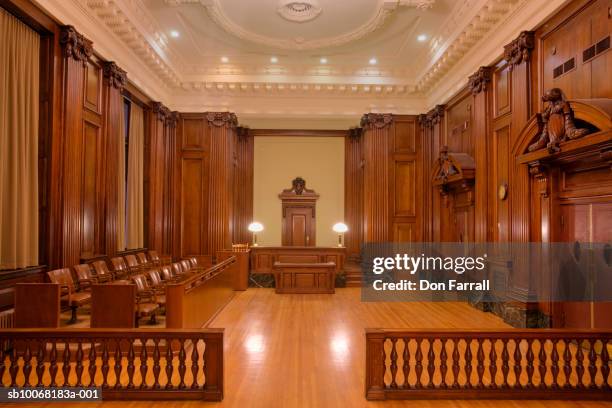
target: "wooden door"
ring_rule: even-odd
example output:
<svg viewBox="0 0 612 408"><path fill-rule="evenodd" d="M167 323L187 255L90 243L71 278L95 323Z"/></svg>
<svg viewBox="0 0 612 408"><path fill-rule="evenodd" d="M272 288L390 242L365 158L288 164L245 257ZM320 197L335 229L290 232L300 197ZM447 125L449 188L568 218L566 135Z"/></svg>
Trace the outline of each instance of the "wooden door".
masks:
<svg viewBox="0 0 612 408"><path fill-rule="evenodd" d="M598 203L576 204L561 205L561 214L560 237L562 241L584 244L589 242L602 243L612 243L612 202L600 202ZM612 328L612 302L564 302L555 304L553 325L557 327L574 328ZM605 257L604 251L600 250L593 252L592 257ZM592 262L592 260L580 260L580 262Z"/></svg>
<svg viewBox="0 0 612 408"><path fill-rule="evenodd" d="M285 212L284 227L282 240L284 246L315 246L316 242L315 231L314 207L286 207Z"/></svg>

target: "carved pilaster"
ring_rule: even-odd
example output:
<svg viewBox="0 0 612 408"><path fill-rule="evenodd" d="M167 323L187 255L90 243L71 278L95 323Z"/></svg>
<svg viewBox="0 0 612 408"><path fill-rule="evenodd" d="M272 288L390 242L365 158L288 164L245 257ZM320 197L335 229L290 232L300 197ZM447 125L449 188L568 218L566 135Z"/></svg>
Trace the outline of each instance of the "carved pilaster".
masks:
<svg viewBox="0 0 612 408"><path fill-rule="evenodd" d="M115 62L109 61L111 62L105 62L103 66L103 75L107 80L110 86L118 89L122 91L127 82L127 75L126 71L118 67Z"/></svg>
<svg viewBox="0 0 612 408"><path fill-rule="evenodd" d="M60 39L60 43L63 47L64 58L72 58L85 64L89 58L93 53L93 42L77 32L73 26L68 25L61 28Z"/></svg>
<svg viewBox="0 0 612 408"><path fill-rule="evenodd" d="M209 123L209 125L219 127L226 126L230 128L235 128L238 126L238 122L237 118L235 114L230 112L207 112L206 117Z"/></svg>
<svg viewBox="0 0 612 408"><path fill-rule="evenodd" d="M489 67L481 66L476 72L469 77L469 82L468 86L472 93L472 94L476 95L486 90L488 85L492 79L492 69Z"/></svg>
<svg viewBox="0 0 612 408"><path fill-rule="evenodd" d="M391 114L368 113L363 115L360 122L360 126L363 128L369 128L367 129L376 128L381 129L391 125L393 121L393 115Z"/></svg>
<svg viewBox="0 0 612 408"><path fill-rule="evenodd" d="M524 62L530 61L531 53L535 47L534 32L530 31L523 31L517 38L504 47L504 56L507 62L512 66L518 65Z"/></svg>
<svg viewBox="0 0 612 408"><path fill-rule="evenodd" d="M441 123L445 110L445 105L436 105L432 110L427 113L427 119L430 123L430 126L435 125Z"/></svg>

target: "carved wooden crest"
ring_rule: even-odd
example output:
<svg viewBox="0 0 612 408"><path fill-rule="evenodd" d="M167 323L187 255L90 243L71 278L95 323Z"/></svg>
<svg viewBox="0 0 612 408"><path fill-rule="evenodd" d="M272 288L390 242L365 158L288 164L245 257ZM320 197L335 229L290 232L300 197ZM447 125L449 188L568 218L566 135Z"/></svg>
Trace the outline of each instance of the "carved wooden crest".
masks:
<svg viewBox="0 0 612 408"><path fill-rule="evenodd" d="M109 82L110 86L122 90L125 86L127 82L127 75L126 71L117 66L115 62L110 61L103 64L103 72L104 76Z"/></svg>
<svg viewBox="0 0 612 408"><path fill-rule="evenodd" d="M207 112L207 119L210 125L218 127L227 126L231 128L235 128L238 124L237 118L235 114L230 112Z"/></svg>
<svg viewBox="0 0 612 408"><path fill-rule="evenodd" d="M440 155L433 171L433 184L439 186L441 194L446 194L451 190L459 188L465 190L469 189L473 186L475 177L475 162L473 158L467 154L463 153L455 153L449 152L446 146L441 149Z"/></svg>
<svg viewBox="0 0 612 408"><path fill-rule="evenodd" d="M85 65L89 57L93 54L93 42L75 30L74 26L66 25L61 28L60 43L63 47L64 55L67 58L72 58L78 61L82 61Z"/></svg>
<svg viewBox="0 0 612 408"><path fill-rule="evenodd" d="M528 31L524 31L515 39L504 47L504 56L506 60L511 66L518 65L523 62L527 62L530 60L531 52L535 47L535 37L534 32Z"/></svg>
<svg viewBox="0 0 612 408"><path fill-rule="evenodd" d="M544 110L538 115L539 131L536 142L529 146L528 150L533 151L545 148L546 147L551 154L559 150L559 143L567 140L576 139L584 136L589 133L589 129L581 129L577 128L574 122L574 113L564 94L560 88L553 88L546 92L542 99L547 104Z"/></svg>
<svg viewBox="0 0 612 408"><path fill-rule="evenodd" d="M360 126L363 128L376 128L380 129L390 125L393 121L393 114L387 114L369 113L364 115L363 115L360 122Z"/></svg>
<svg viewBox="0 0 612 408"><path fill-rule="evenodd" d="M300 196L312 198L318 198L318 194L316 194L314 190L306 188L306 181L301 177L297 177L292 180L292 184L291 188L283 190L279 196L281 198L285 198L291 196Z"/></svg>
<svg viewBox="0 0 612 408"><path fill-rule="evenodd" d="M492 70L490 67L482 66L473 74L469 78L469 89L471 90L472 94L476 95L486 90L487 84L491 82L492 76Z"/></svg>

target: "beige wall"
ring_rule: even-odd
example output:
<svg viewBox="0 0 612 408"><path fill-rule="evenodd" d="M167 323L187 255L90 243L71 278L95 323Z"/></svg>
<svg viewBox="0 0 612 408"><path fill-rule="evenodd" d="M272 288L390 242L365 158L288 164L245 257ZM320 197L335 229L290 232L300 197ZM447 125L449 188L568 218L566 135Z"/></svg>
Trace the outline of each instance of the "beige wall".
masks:
<svg viewBox="0 0 612 408"><path fill-rule="evenodd" d="M254 220L261 222L264 226L265 230L257 235L260 245L281 246L281 202L278 195L282 190L291 187L291 181L299 176L305 179L307 188L313 189L321 196L317 202L316 217L316 246L333 246L337 244L337 236L331 229L334 223L344 221L344 137L278 137L256 136L254 146Z"/></svg>

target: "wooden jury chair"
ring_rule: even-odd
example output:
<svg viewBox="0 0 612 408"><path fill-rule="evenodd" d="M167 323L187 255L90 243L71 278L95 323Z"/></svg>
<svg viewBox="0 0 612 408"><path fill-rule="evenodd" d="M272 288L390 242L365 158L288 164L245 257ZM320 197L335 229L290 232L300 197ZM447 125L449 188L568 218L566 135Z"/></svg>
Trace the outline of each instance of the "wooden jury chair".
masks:
<svg viewBox="0 0 612 408"><path fill-rule="evenodd" d="M90 289L92 284L98 284L98 279L92 273L91 268L89 264L81 264L79 265L73 266L77 276L78 285L81 290Z"/></svg>
<svg viewBox="0 0 612 408"><path fill-rule="evenodd" d="M155 314L161 306L165 305L165 295L160 294L159 290L150 287L145 276L142 274L138 274L131 277L132 281L136 284L137 292L137 302L136 306L137 318L137 326L138 324L138 318L145 316L150 316L150 324L156 324Z"/></svg>
<svg viewBox="0 0 612 408"><path fill-rule="evenodd" d="M71 318L68 323L73 325L77 320L77 307L90 303L92 293L84 291L77 292L75 288L74 282L69 268L61 268L63 269L58 269L47 272L47 274L52 283L60 284L61 296L60 300L61 304L68 306L71 310Z"/></svg>
<svg viewBox="0 0 612 408"><path fill-rule="evenodd" d="M130 274L131 275L139 274L145 270L144 266L139 263L138 260L135 255L131 254L124 256L125 262L126 263Z"/></svg>
<svg viewBox="0 0 612 408"><path fill-rule="evenodd" d="M149 250L148 253L149 258L151 263L155 266L160 266L161 264L161 260L156 250Z"/></svg>
<svg viewBox="0 0 612 408"><path fill-rule="evenodd" d="M161 274L160 275L164 281L169 282L178 280L177 279L178 275L175 275L173 269L171 265L162 265L160 269Z"/></svg>
<svg viewBox="0 0 612 408"><path fill-rule="evenodd" d="M109 269L106 261L102 260L98 260L92 264L98 283L102 283L109 282L114 280L114 275Z"/></svg>
<svg viewBox="0 0 612 408"><path fill-rule="evenodd" d="M144 252L140 252L136 254L136 257L140 265L145 268L149 268L153 266L154 266L150 260L149 260Z"/></svg>
<svg viewBox="0 0 612 408"><path fill-rule="evenodd" d="M114 274L116 279L123 279L129 276L129 270L123 258L119 256L117 257L113 257L111 260L113 267Z"/></svg>

